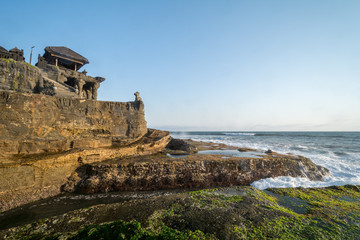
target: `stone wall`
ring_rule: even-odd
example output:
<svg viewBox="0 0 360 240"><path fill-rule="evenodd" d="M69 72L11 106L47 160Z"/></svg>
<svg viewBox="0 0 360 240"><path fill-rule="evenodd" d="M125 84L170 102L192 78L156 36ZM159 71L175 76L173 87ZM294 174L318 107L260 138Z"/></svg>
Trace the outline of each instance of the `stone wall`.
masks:
<svg viewBox="0 0 360 240"><path fill-rule="evenodd" d="M142 101L126 102L127 103L98 101L68 98L63 98L38 94L23 93L6 91L0 91L0 157L3 156L17 154L27 154L53 152L65 151L74 148L123 146L135 142L146 134L147 130L146 122L144 116L144 106Z"/></svg>

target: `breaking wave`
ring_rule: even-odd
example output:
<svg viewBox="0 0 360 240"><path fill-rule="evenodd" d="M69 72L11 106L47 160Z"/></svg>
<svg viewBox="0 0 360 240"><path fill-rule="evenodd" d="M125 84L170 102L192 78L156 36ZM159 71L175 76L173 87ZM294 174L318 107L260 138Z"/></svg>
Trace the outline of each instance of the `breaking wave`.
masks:
<svg viewBox="0 0 360 240"><path fill-rule="evenodd" d="M225 132L225 135L234 136L240 136L238 135L245 136L254 136L257 134L255 133L239 132Z"/></svg>

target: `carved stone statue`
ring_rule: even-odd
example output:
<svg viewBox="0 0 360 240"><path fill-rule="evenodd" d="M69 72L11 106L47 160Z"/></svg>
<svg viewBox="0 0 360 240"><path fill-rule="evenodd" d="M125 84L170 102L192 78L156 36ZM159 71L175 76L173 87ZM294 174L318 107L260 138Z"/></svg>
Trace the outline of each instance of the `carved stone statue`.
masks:
<svg viewBox="0 0 360 240"><path fill-rule="evenodd" d="M92 87L92 98L93 100L97 100L97 91L100 86L100 83L96 82L95 82Z"/></svg>
<svg viewBox="0 0 360 240"><path fill-rule="evenodd" d="M76 87L78 90L78 94L81 98L83 94L83 87L85 83L85 82L81 77L80 79L76 79L75 83Z"/></svg>
<svg viewBox="0 0 360 240"><path fill-rule="evenodd" d="M90 100L91 98L92 100L92 91L90 89L86 89L85 93L86 91L86 99Z"/></svg>
<svg viewBox="0 0 360 240"><path fill-rule="evenodd" d="M142 101L141 96L140 98L140 93L138 92L136 92L134 93L135 97L135 101Z"/></svg>

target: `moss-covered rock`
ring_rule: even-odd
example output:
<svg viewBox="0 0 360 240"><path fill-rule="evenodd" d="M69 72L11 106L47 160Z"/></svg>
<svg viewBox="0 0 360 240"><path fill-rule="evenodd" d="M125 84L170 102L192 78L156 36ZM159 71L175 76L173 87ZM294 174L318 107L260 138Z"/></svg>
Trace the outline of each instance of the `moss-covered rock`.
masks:
<svg viewBox="0 0 360 240"><path fill-rule="evenodd" d="M120 203L94 206L90 208L77 210L58 216L45 219L20 227L13 228L0 233L0 237L7 239L148 239L289 239L357 239L360 234L360 186L343 186L341 187L315 188L306 189L302 188L270 189L263 191L250 187L236 187L204 190L158 196L145 199L138 199Z"/></svg>

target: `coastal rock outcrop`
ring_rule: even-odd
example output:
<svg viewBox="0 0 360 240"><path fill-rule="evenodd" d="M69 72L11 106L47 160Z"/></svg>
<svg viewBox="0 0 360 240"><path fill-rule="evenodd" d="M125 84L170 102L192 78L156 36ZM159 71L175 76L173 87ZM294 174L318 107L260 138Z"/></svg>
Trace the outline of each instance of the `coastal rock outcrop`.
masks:
<svg viewBox="0 0 360 240"><path fill-rule="evenodd" d="M20 51L18 55L8 53L6 49L1 48L2 53L0 63L0 207L2 211L42 198L53 196L60 193L60 187L73 172L81 165L118 157L152 154L163 151L170 139L170 133L147 129L144 113L144 104L141 99L139 92L135 93L135 101L129 102L115 102L97 101L97 90L105 78L88 76L86 71L78 72L77 70L89 61L67 47L47 47L44 57L39 57L39 61L36 67L24 62ZM79 58L84 59L79 64Z"/></svg>
<svg viewBox="0 0 360 240"><path fill-rule="evenodd" d="M163 151L170 140L170 136L169 132L149 129L146 135L135 143L120 147L80 148L58 153L46 154L36 154L15 156L0 160L0 211L4 211L39 199L54 196L61 192L61 186L67 183L69 177L74 173L85 166L95 162L100 162L108 159L121 158L129 156L138 156L154 154Z"/></svg>
<svg viewBox="0 0 360 240"><path fill-rule="evenodd" d="M254 181L265 178L281 176L306 177L312 180L321 180L329 171L313 163L307 158L273 153L259 157L233 157L217 155L194 154L201 150L236 148L221 144L209 143L205 146L196 142L172 139L169 132L147 129L144 113L144 104L138 92L135 93L135 102L115 102L97 101L97 89L104 78L87 76L86 70L81 73L77 71L86 61L79 64L73 61L69 65L59 57L47 54L39 58L38 68L12 59L0 59L0 144L0 212L40 199L54 196L62 192L95 193L99 192L210 187L219 186L248 185ZM76 58L75 53L64 47L54 47L50 49L67 53ZM171 154L183 154L189 156L174 159ZM248 151L252 149L242 149Z"/></svg>
<svg viewBox="0 0 360 240"><path fill-rule="evenodd" d="M316 165L307 158L299 156L277 155L270 155L259 158L241 158L237 157L229 158L224 158L220 155L193 154L182 158L174 158L167 156L150 156L136 157L110 161L94 164L84 165L77 169L63 189L70 192L87 193L109 192L112 191L170 189L183 188L192 188L239 185L248 185L254 181L265 178L281 176L306 177L312 180L322 180L323 177L330 174L327 169Z"/></svg>

